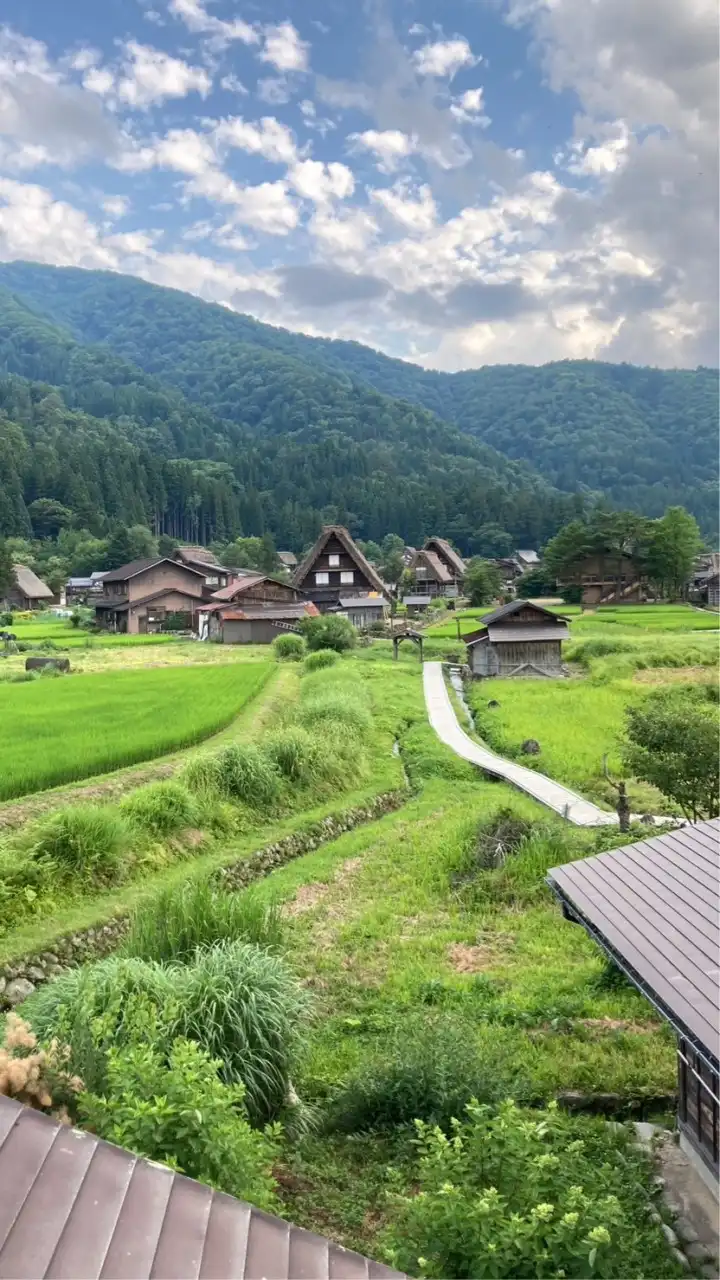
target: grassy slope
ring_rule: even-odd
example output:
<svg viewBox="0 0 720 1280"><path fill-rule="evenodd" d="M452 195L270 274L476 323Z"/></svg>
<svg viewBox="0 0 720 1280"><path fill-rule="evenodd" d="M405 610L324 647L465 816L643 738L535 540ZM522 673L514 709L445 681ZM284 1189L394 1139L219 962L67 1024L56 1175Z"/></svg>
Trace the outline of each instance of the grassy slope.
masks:
<svg viewBox="0 0 720 1280"><path fill-rule="evenodd" d="M173 749L202 740L228 723L260 688L272 669L268 662L201 670L192 668L111 673L7 685L0 688L0 720L12 729L0 744L0 798L10 798L161 755Z"/></svg>

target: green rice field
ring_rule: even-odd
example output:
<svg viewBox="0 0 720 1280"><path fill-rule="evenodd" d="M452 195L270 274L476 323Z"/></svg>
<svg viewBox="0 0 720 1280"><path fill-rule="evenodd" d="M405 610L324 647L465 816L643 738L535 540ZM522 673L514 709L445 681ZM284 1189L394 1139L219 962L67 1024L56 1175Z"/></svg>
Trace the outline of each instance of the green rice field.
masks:
<svg viewBox="0 0 720 1280"><path fill-rule="evenodd" d="M269 662L196 667L176 667L48 678L26 683L0 685L0 801L127 766L196 743L225 727L260 689L273 668Z"/></svg>
<svg viewBox="0 0 720 1280"><path fill-rule="evenodd" d="M552 605L550 611L570 618L572 638L594 634L632 635L671 633L717 632L720 625L720 615L697 609L685 604L669 605L648 604L637 606L610 606L583 612L575 605ZM493 610L494 608L471 608L449 613L428 628L426 634L435 637L457 637L457 619L459 619L461 636L468 634L482 624L482 618Z"/></svg>

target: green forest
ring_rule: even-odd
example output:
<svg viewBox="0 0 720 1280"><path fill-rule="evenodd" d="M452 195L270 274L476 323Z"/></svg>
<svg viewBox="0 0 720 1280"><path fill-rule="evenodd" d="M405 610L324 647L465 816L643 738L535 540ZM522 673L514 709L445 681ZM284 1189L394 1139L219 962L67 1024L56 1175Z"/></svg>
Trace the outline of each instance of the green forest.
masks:
<svg viewBox="0 0 720 1280"><path fill-rule="evenodd" d="M204 542L270 534L278 545L301 551L324 521L344 522L358 538L378 540L391 529L411 544L440 529L467 554L501 555L518 545L541 546L564 524L599 505L632 507L648 516L660 516L668 505L683 505L696 516L706 537L716 537L716 375L712 370L668 371L570 361L542 367L498 366L452 375L429 372L355 344L314 339L276 329L197 298L116 274L13 263L0 266L0 536L38 536L31 504L51 498L70 511L73 525L101 537L114 524L147 524L156 534Z"/></svg>

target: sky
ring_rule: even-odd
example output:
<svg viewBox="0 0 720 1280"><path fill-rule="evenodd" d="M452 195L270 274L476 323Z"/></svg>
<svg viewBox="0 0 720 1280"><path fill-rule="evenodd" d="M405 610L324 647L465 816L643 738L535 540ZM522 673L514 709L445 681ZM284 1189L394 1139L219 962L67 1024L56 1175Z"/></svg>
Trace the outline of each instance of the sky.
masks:
<svg viewBox="0 0 720 1280"><path fill-rule="evenodd" d="M128 272L307 334L356 340L428 367L452 371L489 364L592 358L673 367L717 364L717 206L718 18L714 0L223 0L3 0L0 34L0 258Z"/></svg>

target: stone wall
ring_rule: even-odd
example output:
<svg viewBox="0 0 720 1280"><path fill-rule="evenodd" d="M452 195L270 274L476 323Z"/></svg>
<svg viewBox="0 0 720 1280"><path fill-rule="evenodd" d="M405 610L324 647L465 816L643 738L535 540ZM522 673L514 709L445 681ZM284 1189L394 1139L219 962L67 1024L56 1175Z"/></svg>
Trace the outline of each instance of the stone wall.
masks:
<svg viewBox="0 0 720 1280"><path fill-rule="evenodd" d="M408 791L398 790L380 795L362 805L329 816L216 870L212 878L229 892L241 889L294 859L311 851L360 825L377 819L401 807L408 799ZM0 1008L13 1007L29 996L38 986L69 969L106 956L117 948L128 928L129 917L116 917L87 929L56 939L46 951L14 959L0 967Z"/></svg>

